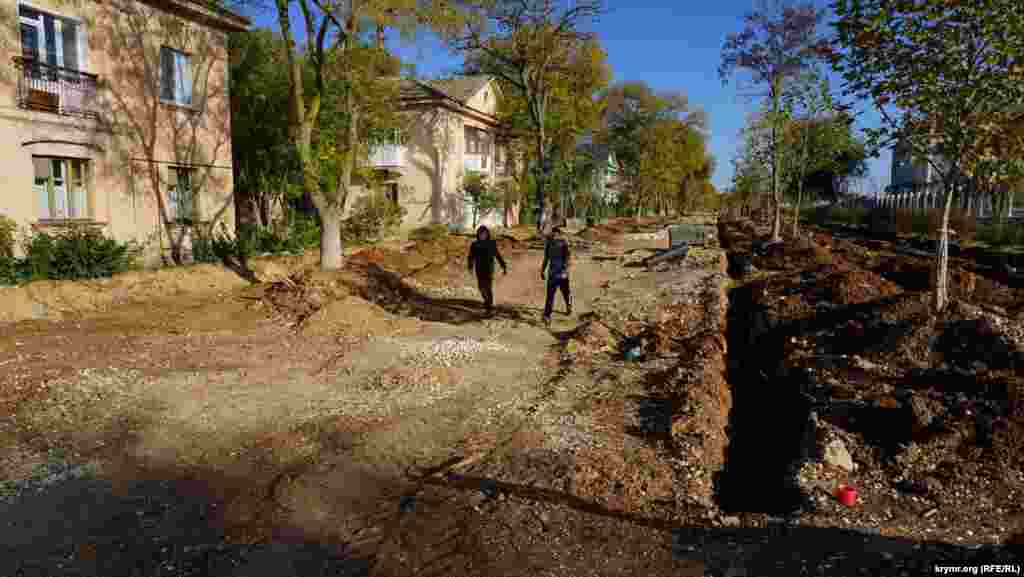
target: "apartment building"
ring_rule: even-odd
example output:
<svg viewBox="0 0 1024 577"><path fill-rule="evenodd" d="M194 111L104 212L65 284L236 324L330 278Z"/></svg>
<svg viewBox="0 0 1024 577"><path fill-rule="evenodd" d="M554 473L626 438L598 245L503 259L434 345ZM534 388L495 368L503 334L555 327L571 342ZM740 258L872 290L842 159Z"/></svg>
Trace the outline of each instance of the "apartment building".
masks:
<svg viewBox="0 0 1024 577"><path fill-rule="evenodd" d="M97 227L118 240L143 242L149 263L164 261L179 250L187 256L196 227L222 221L233 227L234 219L228 65L228 34L248 28L248 19L208 3L191 0L2 0L3 22L7 23L0 49L4 63L0 81L0 186L0 212L30 230L55 230L74 222Z"/></svg>
<svg viewBox="0 0 1024 577"><path fill-rule="evenodd" d="M389 142L377 144L370 149L369 164L378 172L391 199L407 209L401 226L409 228L433 224L445 224L464 229L473 226L474 210L462 189L466 177L476 173L495 186L512 178L516 163L510 158L508 144L511 137L497 117L500 88L492 78L485 76L464 76L451 79L428 81L405 79L400 80L398 107L406 117L405 129ZM479 219L477 224L493 226L514 226L518 224L519 204L517 199L504 199L500 208Z"/></svg>

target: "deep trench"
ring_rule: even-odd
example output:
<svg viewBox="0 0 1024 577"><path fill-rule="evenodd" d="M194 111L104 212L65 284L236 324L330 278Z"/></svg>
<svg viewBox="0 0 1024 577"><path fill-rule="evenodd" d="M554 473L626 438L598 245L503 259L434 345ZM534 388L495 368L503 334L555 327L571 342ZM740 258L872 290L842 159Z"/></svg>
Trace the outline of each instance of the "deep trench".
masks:
<svg viewBox="0 0 1024 577"><path fill-rule="evenodd" d="M728 348L728 382L731 389L733 406L729 418L726 463L715 479L717 504L723 511L731 513L763 513L775 516L786 516L813 509L813 501L800 490L796 475L802 462L813 458L815 427L812 421L813 401L804 394L810 384L808 375L798 371L788 371L784 364L784 328L773 326L766 309L756 302L753 286L739 284L730 291L727 334ZM720 228L720 236L732 262L736 256L745 257L750 255L734 251Z"/></svg>

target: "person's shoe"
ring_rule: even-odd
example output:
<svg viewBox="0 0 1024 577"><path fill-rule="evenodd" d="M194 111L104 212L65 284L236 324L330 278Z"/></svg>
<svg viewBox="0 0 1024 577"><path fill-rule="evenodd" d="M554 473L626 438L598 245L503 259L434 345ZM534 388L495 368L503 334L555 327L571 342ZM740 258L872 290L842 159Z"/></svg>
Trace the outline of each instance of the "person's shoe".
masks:
<svg viewBox="0 0 1024 577"><path fill-rule="evenodd" d="M572 316L573 313L572 308L571 306L567 306L566 313L567 316Z"/></svg>
<svg viewBox="0 0 1024 577"><path fill-rule="evenodd" d="M543 318L542 316L542 321L545 327L550 327L550 323L551 321L550 317L546 316L544 316Z"/></svg>

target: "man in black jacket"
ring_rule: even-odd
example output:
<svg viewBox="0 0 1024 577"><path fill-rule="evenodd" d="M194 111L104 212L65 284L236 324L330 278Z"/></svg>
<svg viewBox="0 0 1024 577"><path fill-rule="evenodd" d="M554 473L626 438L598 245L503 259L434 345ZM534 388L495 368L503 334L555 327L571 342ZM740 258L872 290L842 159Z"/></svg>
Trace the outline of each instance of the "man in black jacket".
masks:
<svg viewBox="0 0 1024 577"><path fill-rule="evenodd" d="M549 325L556 294L560 289L566 305L566 314L572 316L572 307L568 274L570 262L570 252L568 242L562 235L562 228L556 225L545 245L544 259L542 265L541 276L543 280L547 270L547 287L543 318L545 325Z"/></svg>
<svg viewBox="0 0 1024 577"><path fill-rule="evenodd" d="M503 271L507 276L507 265L500 254L496 243L491 237L489 230L486 226L480 226L477 231L477 240L471 244L468 259L468 267L470 271L474 271L474 264L479 287L488 316L493 314L493 278L495 270L494 265L495 258L502 267Z"/></svg>

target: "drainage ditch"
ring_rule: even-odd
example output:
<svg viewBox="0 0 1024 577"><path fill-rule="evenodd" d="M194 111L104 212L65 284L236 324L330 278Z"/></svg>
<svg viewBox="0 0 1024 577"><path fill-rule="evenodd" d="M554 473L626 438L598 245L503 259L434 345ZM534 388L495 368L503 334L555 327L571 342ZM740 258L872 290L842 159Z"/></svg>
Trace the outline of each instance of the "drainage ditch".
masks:
<svg viewBox="0 0 1024 577"><path fill-rule="evenodd" d="M800 491L796 474L802 462L813 457L815 427L812 418L814 402L806 393L813 384L809 374L788 370L784 365L784 344L789 328L775 324L757 298L757 292L764 289L755 283L740 285L730 291L727 334L728 348L727 376L732 395L732 410L729 416L728 443L725 466L714 481L719 508L728 513L763 513L780 517L811 508L812 501ZM741 249L728 223L720 223L719 236L731 262L744 262L750 255ZM732 270L733 279L742 282L742 271Z"/></svg>

